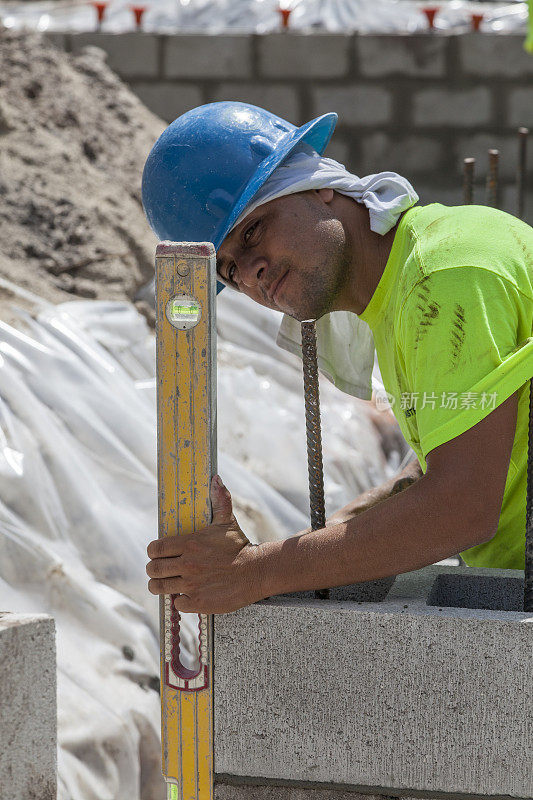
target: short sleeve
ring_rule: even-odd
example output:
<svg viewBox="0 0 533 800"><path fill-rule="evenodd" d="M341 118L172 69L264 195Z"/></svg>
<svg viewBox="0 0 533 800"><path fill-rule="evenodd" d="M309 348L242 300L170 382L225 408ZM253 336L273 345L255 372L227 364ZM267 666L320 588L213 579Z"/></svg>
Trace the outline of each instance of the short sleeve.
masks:
<svg viewBox="0 0 533 800"><path fill-rule="evenodd" d="M533 375L532 302L512 282L487 269L466 266L438 270L421 279L411 291L402 307L398 345L405 374L405 382L411 397L411 409L416 418L418 437L424 459L431 450L463 433L480 421L518 389Z"/></svg>

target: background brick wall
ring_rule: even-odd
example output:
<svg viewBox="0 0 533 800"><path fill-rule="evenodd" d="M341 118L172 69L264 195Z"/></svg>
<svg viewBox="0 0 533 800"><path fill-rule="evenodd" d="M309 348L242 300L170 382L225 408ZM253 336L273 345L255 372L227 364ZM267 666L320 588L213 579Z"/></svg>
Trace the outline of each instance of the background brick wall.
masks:
<svg viewBox="0 0 533 800"><path fill-rule="evenodd" d="M96 45L107 51L109 64L125 79L150 109L167 121L200 103L231 99L259 104L299 125L326 111L338 111L339 125L326 154L342 161L358 175L390 169L409 177L424 202L436 200L452 204L461 202L462 160L467 156L477 157L475 202L484 203L488 147L501 149L501 207L512 213L516 211L515 179L517 164L517 129L520 124L532 128L529 164L528 221L533 223L533 57L524 53L522 35L475 34L457 35L351 35L315 33L180 35L81 33L51 35L57 45L76 52L86 45Z"/></svg>

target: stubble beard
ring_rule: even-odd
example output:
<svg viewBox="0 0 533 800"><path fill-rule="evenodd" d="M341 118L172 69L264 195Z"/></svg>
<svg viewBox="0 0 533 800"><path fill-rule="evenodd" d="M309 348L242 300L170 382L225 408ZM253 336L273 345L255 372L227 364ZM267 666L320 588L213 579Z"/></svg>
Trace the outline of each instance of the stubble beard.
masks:
<svg viewBox="0 0 533 800"><path fill-rule="evenodd" d="M345 284L348 273L348 260L344 248L340 253L336 251L325 257L323 262L305 275L305 293L302 286L301 296L302 301L294 310L284 312L299 321L318 319L336 309L337 301Z"/></svg>

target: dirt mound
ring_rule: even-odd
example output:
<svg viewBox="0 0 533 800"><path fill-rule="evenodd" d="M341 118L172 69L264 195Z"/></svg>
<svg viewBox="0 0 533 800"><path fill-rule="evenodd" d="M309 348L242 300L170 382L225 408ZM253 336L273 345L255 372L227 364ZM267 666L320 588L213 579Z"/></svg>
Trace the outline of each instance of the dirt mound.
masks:
<svg viewBox="0 0 533 800"><path fill-rule="evenodd" d="M107 299L133 299L138 288L152 276L155 239L146 222L140 198L140 181L145 158L165 124L152 114L106 65L104 52L91 46L76 56L60 52L36 34L0 31L0 276L54 303L80 298ZM12 295L0 287L0 318L10 322Z"/></svg>

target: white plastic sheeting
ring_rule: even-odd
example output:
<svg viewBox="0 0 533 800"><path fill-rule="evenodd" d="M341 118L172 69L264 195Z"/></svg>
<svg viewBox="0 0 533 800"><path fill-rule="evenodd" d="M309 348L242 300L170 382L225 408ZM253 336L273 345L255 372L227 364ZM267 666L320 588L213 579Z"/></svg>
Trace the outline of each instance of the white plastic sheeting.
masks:
<svg viewBox="0 0 533 800"><path fill-rule="evenodd" d="M22 315L20 331L0 322L0 609L47 612L56 619L58 652L59 800L158 800L165 796L160 771L157 600L146 591L146 544L156 536L156 440L154 374L154 336L131 304L89 301L42 307L36 321ZM237 518L252 541L285 537L307 526L307 479L302 387L299 361L273 344L280 316L228 292L219 298L219 470L234 497ZM344 396L324 382L322 396L327 503L330 511L389 475L378 436L366 416L364 404Z"/></svg>
<svg viewBox="0 0 533 800"><path fill-rule="evenodd" d="M413 0L283 0L279 3L275 0L149 0L143 4L146 8L143 20L143 30L165 32L200 32L243 31L265 33L279 29L281 22L279 7L291 8L290 27L296 30L323 30L333 32L383 33L387 32L412 33L427 30L428 22L421 9L436 4ZM96 11L88 0L24 0L20 2L5 0L0 5L0 17L6 27L25 28L43 31L83 31L96 29ZM527 29L527 2L500 3L465 0L443 0L434 24L437 30L467 31L471 28L471 13L483 13L482 31L507 32ZM110 0L106 10L102 30L113 32L132 30L135 26L134 17L129 0Z"/></svg>

